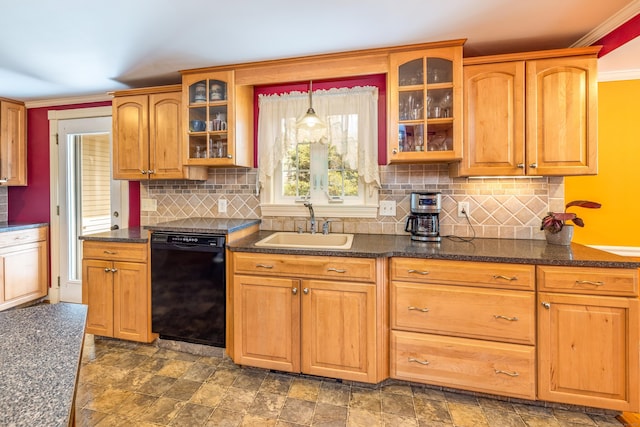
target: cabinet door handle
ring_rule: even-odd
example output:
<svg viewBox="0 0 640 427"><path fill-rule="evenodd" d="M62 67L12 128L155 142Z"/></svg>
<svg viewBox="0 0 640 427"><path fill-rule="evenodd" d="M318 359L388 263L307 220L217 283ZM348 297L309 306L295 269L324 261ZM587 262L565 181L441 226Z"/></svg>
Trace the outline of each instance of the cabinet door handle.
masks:
<svg viewBox="0 0 640 427"><path fill-rule="evenodd" d="M155 174L155 170L147 170L147 174L152 175L150 174Z"/></svg>
<svg viewBox="0 0 640 427"><path fill-rule="evenodd" d="M227 154L227 158L230 159L234 158L233 157L231 154Z"/></svg>
<svg viewBox="0 0 640 427"><path fill-rule="evenodd" d="M546 302L542 302L541 305L546 309L550 309L550 303Z"/></svg>
<svg viewBox="0 0 640 427"><path fill-rule="evenodd" d="M398 153L398 149L397 148L393 148L395 149L392 149L392 154L396 154Z"/></svg>
<svg viewBox="0 0 640 427"><path fill-rule="evenodd" d="M303 288L303 292L305 295L309 293L309 288Z"/></svg>
<svg viewBox="0 0 640 427"><path fill-rule="evenodd" d="M0 184L3 183L7 183L8 181L8 177L3 177L5 178L0 179Z"/></svg>
<svg viewBox="0 0 640 427"><path fill-rule="evenodd" d="M411 269L407 271L409 274L413 273L423 275L427 275L430 273L427 271L420 271L413 269Z"/></svg>
<svg viewBox="0 0 640 427"><path fill-rule="evenodd" d="M260 264L256 264L256 268L260 268L271 269L273 268L273 265Z"/></svg>
<svg viewBox="0 0 640 427"><path fill-rule="evenodd" d="M410 311L414 310L415 311L425 312L429 312L429 308L421 308L412 306L408 306L408 310Z"/></svg>
<svg viewBox="0 0 640 427"><path fill-rule="evenodd" d="M605 285L605 283L601 281L595 281L581 280L577 280L574 282L578 285L585 284L590 285L601 286Z"/></svg>
<svg viewBox="0 0 640 427"><path fill-rule="evenodd" d="M111 268L111 272L114 273L118 271L116 268Z"/></svg>
<svg viewBox="0 0 640 427"><path fill-rule="evenodd" d="M514 371L515 372L503 371L505 370L494 369L496 374L503 374L507 375L511 377L518 377L519 375L519 373Z"/></svg>
<svg viewBox="0 0 640 427"><path fill-rule="evenodd" d="M514 281L518 279L517 278L516 276L510 276L512 277L501 275L494 275L492 276L494 280L501 279L510 281Z"/></svg>
<svg viewBox="0 0 640 427"><path fill-rule="evenodd" d="M104 270L106 273L111 272L111 269L109 268L105 268Z"/></svg>
<svg viewBox="0 0 640 427"><path fill-rule="evenodd" d="M104 250L103 253L106 254L111 255L115 255L118 253L115 251Z"/></svg>
<svg viewBox="0 0 640 427"><path fill-rule="evenodd" d="M524 169L524 163L518 163L516 166L517 168Z"/></svg>
<svg viewBox="0 0 640 427"><path fill-rule="evenodd" d="M530 168L534 168L534 169L538 167L538 164L534 162L535 163L531 163L529 166Z"/></svg>
<svg viewBox="0 0 640 427"><path fill-rule="evenodd" d="M297 295L298 291L299 290L295 287L293 288L292 289L292 293L295 295Z"/></svg>
<svg viewBox="0 0 640 427"><path fill-rule="evenodd" d="M497 319L502 319L510 321L517 321L519 320L518 317L514 316L512 317L501 315L494 315L494 318Z"/></svg>
<svg viewBox="0 0 640 427"><path fill-rule="evenodd" d="M411 357L409 357L408 360L408 362L413 363L417 363L423 365L429 365L430 362L425 360L421 360Z"/></svg>
<svg viewBox="0 0 640 427"><path fill-rule="evenodd" d="M347 270L330 267L326 270L330 272L342 273L346 273L347 271Z"/></svg>
<svg viewBox="0 0 640 427"><path fill-rule="evenodd" d="M147 171L145 170L140 170L141 174L146 175L147 173Z"/></svg>

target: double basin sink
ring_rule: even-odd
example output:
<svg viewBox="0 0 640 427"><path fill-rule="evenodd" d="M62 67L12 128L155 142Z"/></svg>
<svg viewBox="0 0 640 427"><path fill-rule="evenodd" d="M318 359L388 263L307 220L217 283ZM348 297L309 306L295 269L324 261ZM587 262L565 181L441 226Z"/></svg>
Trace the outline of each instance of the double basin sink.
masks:
<svg viewBox="0 0 640 427"><path fill-rule="evenodd" d="M276 232L254 244L258 247L287 248L314 249L350 249L352 245L354 234L337 233L325 234L317 233L313 234L309 233L283 232Z"/></svg>

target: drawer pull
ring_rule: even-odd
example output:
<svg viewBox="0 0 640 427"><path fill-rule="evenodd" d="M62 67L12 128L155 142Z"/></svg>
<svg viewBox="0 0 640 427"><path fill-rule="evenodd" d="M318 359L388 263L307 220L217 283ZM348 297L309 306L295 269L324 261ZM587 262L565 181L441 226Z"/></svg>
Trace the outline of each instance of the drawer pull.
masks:
<svg viewBox="0 0 640 427"><path fill-rule="evenodd" d="M495 373L498 374L503 374L507 375L511 377L518 377L520 373L516 372L512 372L496 369L495 368Z"/></svg>
<svg viewBox="0 0 640 427"><path fill-rule="evenodd" d="M346 273L348 271L344 269L339 269L331 267L326 270L330 272L342 273Z"/></svg>
<svg viewBox="0 0 640 427"><path fill-rule="evenodd" d="M429 361L425 361L410 357L408 358L408 362L414 362L423 365L429 365L430 362Z"/></svg>
<svg viewBox="0 0 640 427"><path fill-rule="evenodd" d="M518 317L512 317L501 315L494 315L494 318L497 319L502 319L510 321L517 321L519 320Z"/></svg>
<svg viewBox="0 0 640 427"><path fill-rule="evenodd" d="M414 273L422 275L427 275L430 273L427 271L421 271L413 269L411 269L407 271L409 274Z"/></svg>
<svg viewBox="0 0 640 427"><path fill-rule="evenodd" d="M104 250L103 253L106 254L111 255L115 255L118 253L115 251Z"/></svg>
<svg viewBox="0 0 640 427"><path fill-rule="evenodd" d="M574 282L578 285L586 284L589 285L601 286L605 285L605 283L601 281L595 281L581 280L577 280Z"/></svg>
<svg viewBox="0 0 640 427"><path fill-rule="evenodd" d="M256 268L260 268L271 269L273 268L273 265L260 264L256 264Z"/></svg>
<svg viewBox="0 0 640 427"><path fill-rule="evenodd" d="M408 306L408 310L410 311L413 310L423 312L429 312L429 309L425 307L426 308L421 308L412 306Z"/></svg>
<svg viewBox="0 0 640 427"><path fill-rule="evenodd" d="M517 277L514 276L510 277L502 275L493 275L493 279L498 280L496 279L501 279L511 281L517 280Z"/></svg>

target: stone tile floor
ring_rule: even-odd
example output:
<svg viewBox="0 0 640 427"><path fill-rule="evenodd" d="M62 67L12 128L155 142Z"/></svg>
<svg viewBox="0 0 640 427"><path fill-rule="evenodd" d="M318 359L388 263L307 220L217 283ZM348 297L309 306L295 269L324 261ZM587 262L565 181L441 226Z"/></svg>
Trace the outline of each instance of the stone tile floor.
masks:
<svg viewBox="0 0 640 427"><path fill-rule="evenodd" d="M379 426L539 427L570 427L598 426L621 427L614 413L580 408L533 406L520 401L505 401L402 382L388 381L378 386L281 373L237 366L218 349L217 355L202 356L156 346L88 336L84 349L76 400L76 422L78 426L360 426L368 427Z"/></svg>

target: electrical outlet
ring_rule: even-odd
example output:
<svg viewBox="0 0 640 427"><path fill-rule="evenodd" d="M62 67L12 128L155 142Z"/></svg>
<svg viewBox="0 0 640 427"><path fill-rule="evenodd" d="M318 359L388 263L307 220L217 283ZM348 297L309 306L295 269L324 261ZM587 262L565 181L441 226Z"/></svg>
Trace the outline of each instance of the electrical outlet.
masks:
<svg viewBox="0 0 640 427"><path fill-rule="evenodd" d="M395 216L396 214L396 202L392 200L390 201L386 200L388 201L380 201L379 208L379 212L380 216Z"/></svg>
<svg viewBox="0 0 640 427"><path fill-rule="evenodd" d="M218 202L218 213L226 213L227 211L227 200L225 199L219 199Z"/></svg>
<svg viewBox="0 0 640 427"><path fill-rule="evenodd" d="M465 216L470 218L471 216L470 208L469 206L469 202L458 202L457 207L457 216L460 217L464 218Z"/></svg>

